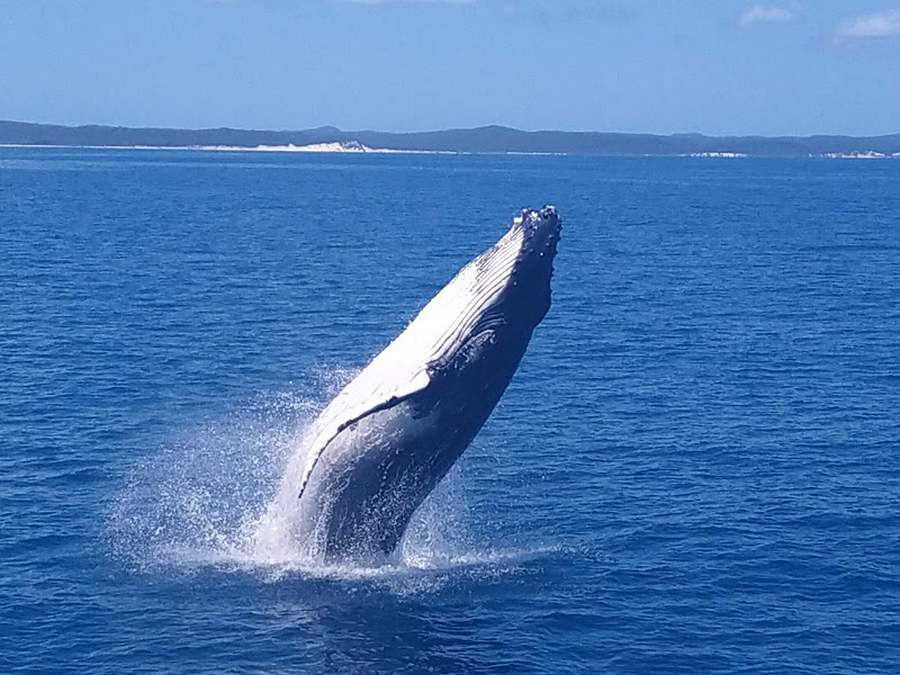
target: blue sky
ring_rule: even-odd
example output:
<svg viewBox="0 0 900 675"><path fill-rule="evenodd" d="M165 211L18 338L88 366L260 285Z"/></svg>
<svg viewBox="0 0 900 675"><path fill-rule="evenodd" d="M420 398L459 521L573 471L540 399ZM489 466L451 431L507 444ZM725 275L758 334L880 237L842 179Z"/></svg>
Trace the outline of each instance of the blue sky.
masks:
<svg viewBox="0 0 900 675"><path fill-rule="evenodd" d="M766 135L824 133L873 134L900 132L900 0L791 0L759 3L731 0L89 0L0 0L0 118L70 124L96 123L191 127L224 126L292 129L331 124L347 129L417 130L498 123L522 128Z"/></svg>

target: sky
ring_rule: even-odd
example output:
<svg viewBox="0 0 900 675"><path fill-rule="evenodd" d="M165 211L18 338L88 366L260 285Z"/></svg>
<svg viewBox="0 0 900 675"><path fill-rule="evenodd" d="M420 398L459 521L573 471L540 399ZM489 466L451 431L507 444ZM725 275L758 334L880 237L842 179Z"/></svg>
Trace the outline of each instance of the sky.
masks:
<svg viewBox="0 0 900 675"><path fill-rule="evenodd" d="M0 0L0 119L66 124L293 129L332 125L345 129L408 131L500 124L521 128L667 133L790 135L824 133L870 135L900 132L900 0L789 0L760 3L734 0L59 0Z"/></svg>

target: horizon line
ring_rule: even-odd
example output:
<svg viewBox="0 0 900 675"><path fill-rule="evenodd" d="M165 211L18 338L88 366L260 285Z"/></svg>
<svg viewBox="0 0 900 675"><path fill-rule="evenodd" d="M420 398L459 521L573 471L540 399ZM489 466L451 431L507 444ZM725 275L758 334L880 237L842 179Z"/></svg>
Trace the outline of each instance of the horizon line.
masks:
<svg viewBox="0 0 900 675"><path fill-rule="evenodd" d="M489 129L511 131L527 134L554 133L563 134L602 134L626 136L679 137L703 137L713 139L729 139L733 138L754 139L805 139L838 137L859 139L882 138L900 135L900 130L894 132L871 134L854 134L827 132L769 135L757 133L742 133L714 134L697 131L686 131L665 133L644 131L617 131L590 129L554 129L550 128L526 129L498 123L493 123L471 126L458 126L412 131L397 131L372 128L348 129L328 124L309 127L285 128L271 128L228 126L205 126L193 127L138 125L111 123L96 123L70 124L50 122L39 122L9 119L0 119L0 124L15 124L73 129L92 128L201 132L226 130L231 131L275 133L295 133L324 130L331 130L347 134L360 133L376 133L398 135L411 135L460 131L473 131Z"/></svg>

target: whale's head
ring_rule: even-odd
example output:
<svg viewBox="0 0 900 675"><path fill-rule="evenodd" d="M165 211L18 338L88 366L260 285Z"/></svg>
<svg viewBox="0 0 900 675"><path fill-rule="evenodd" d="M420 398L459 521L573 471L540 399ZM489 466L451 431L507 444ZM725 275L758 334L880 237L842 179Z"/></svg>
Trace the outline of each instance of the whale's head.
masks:
<svg viewBox="0 0 900 675"><path fill-rule="evenodd" d="M425 324L430 339L429 362L439 367L450 362L473 362L473 354L485 354L499 348L512 355L524 350L532 331L548 312L551 300L551 280L561 225L556 209L549 205L540 210L524 209L514 218L511 227L494 245L470 262L423 310L413 324Z"/></svg>
<svg viewBox="0 0 900 675"><path fill-rule="evenodd" d="M459 315L478 318L469 325L477 333L486 326L530 331L542 320L550 307L553 266L560 234L561 222L555 207L549 205L539 210L525 209L515 216L509 230L490 248L472 261L451 284L464 290L466 308Z"/></svg>
<svg viewBox="0 0 900 675"><path fill-rule="evenodd" d="M555 207L548 205L539 210L526 209L516 216L510 229L496 245L504 246L507 239L511 248L518 246L518 253L510 271L506 292L500 299L511 319L518 318L534 326L543 319L550 307L551 291L550 285L561 228L561 222Z"/></svg>
<svg viewBox="0 0 900 675"><path fill-rule="evenodd" d="M549 205L539 210L525 209L515 216L509 229L495 244L471 261L428 303L400 337L391 346L391 358L408 360L412 364L425 364L430 372L442 371L450 363L472 363L478 360L475 355L500 350L512 355L523 352L533 330L550 308L553 265L560 236L561 221L555 208ZM415 387L421 385L423 369L413 366Z"/></svg>

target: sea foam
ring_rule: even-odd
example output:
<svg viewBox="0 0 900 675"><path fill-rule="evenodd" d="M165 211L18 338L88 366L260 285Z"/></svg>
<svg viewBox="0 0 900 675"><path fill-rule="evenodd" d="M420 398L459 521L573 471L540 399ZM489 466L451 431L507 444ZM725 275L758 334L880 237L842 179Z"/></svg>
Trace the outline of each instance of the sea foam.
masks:
<svg viewBox="0 0 900 675"><path fill-rule="evenodd" d="M346 580L377 579L406 591L424 584L423 576L431 580L425 586L440 585L450 573L480 571L491 575L518 570L521 562L544 552L544 547L497 549L474 541L465 492L464 467L455 467L415 514L396 554L382 561L324 563L309 552L307 544L292 537L291 521L299 504L278 502L279 492L287 472L298 472L306 460L304 454L314 428L314 420L326 402L356 373L350 369L324 368L314 379L315 393L282 392L259 396L230 414L182 432L132 467L110 508L107 527L112 553L131 568L145 572L172 570L189 573L209 568L258 574L270 580L294 577Z"/></svg>

